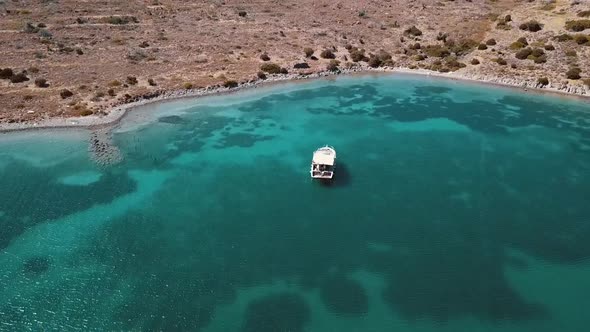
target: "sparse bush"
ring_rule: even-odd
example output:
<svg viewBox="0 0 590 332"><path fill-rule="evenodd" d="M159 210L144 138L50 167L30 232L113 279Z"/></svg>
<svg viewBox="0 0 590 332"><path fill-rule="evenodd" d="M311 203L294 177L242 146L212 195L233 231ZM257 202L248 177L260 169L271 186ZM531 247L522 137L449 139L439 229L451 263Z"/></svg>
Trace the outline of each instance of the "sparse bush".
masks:
<svg viewBox="0 0 590 332"><path fill-rule="evenodd" d="M93 114L93 111L86 108L82 109L79 113L80 116L89 116Z"/></svg>
<svg viewBox="0 0 590 332"><path fill-rule="evenodd" d="M545 50L551 51L555 50L555 47L551 44L547 44L544 46Z"/></svg>
<svg viewBox="0 0 590 332"><path fill-rule="evenodd" d="M320 53L320 57L324 58L325 59L335 59L335 56L331 49L325 49Z"/></svg>
<svg viewBox="0 0 590 332"><path fill-rule="evenodd" d="M260 70L257 74L257 77L262 80L265 80L267 77L265 73L261 71Z"/></svg>
<svg viewBox="0 0 590 332"><path fill-rule="evenodd" d="M505 16L504 19L505 22L509 22L512 21L511 15L509 14Z"/></svg>
<svg viewBox="0 0 590 332"><path fill-rule="evenodd" d="M185 82L183 85L183 88L187 90L189 90L193 88L193 84L189 82Z"/></svg>
<svg viewBox="0 0 590 332"><path fill-rule="evenodd" d="M578 32L582 31L586 29L590 29L590 19L582 19L584 20L579 20L567 21L565 27L568 30Z"/></svg>
<svg viewBox="0 0 590 332"><path fill-rule="evenodd" d="M365 53L364 49L360 49L354 48L349 51L351 59L354 62L364 61L368 61L368 59L365 55Z"/></svg>
<svg viewBox="0 0 590 332"><path fill-rule="evenodd" d="M40 29L36 26L33 24L29 22L27 22L23 30L26 33L35 33L39 32Z"/></svg>
<svg viewBox="0 0 590 332"><path fill-rule="evenodd" d="M590 10L584 10L586 11L582 11L577 14L577 16L582 17L590 17Z"/></svg>
<svg viewBox="0 0 590 332"><path fill-rule="evenodd" d="M577 56L577 52L575 50L571 49L565 51L565 55L571 57L575 57Z"/></svg>
<svg viewBox="0 0 590 332"><path fill-rule="evenodd" d="M457 42L450 40L445 43L445 46L453 53L454 53L459 56L468 54L472 51L478 46L477 42L471 39L462 39Z"/></svg>
<svg viewBox="0 0 590 332"><path fill-rule="evenodd" d="M479 65L480 63L480 61L478 59L474 58L471 60L471 64L474 65Z"/></svg>
<svg viewBox="0 0 590 332"><path fill-rule="evenodd" d="M124 25L130 23L139 23L139 21L136 17L132 16L111 16L109 17L104 17L101 21L104 23L116 25Z"/></svg>
<svg viewBox="0 0 590 332"><path fill-rule="evenodd" d="M75 49L77 50L75 50L78 56L79 55L83 55L85 53L81 50L83 49L77 48Z"/></svg>
<svg viewBox="0 0 590 332"><path fill-rule="evenodd" d="M270 61L270 57L269 56L266 52L260 55L260 59L263 61Z"/></svg>
<svg viewBox="0 0 590 332"><path fill-rule="evenodd" d="M575 36L574 35L574 40L577 44L582 45L588 44L590 40L586 35L579 34Z"/></svg>
<svg viewBox="0 0 590 332"><path fill-rule="evenodd" d="M150 78L148 80L148 84L151 86L157 86L156 81L155 83L154 79Z"/></svg>
<svg viewBox="0 0 590 332"><path fill-rule="evenodd" d="M40 29L38 33L39 36L44 39L51 39L53 37L52 33L45 29Z"/></svg>
<svg viewBox="0 0 590 332"><path fill-rule="evenodd" d="M116 96L116 93L114 89L111 88L107 90L107 94L112 97Z"/></svg>
<svg viewBox="0 0 590 332"><path fill-rule="evenodd" d="M573 40L573 37L571 35L567 34L562 34L555 37L555 39L559 42L565 42L571 40Z"/></svg>
<svg viewBox="0 0 590 332"><path fill-rule="evenodd" d="M281 71L281 67L278 65L274 63L265 63L260 66L261 71L271 74L279 74Z"/></svg>
<svg viewBox="0 0 590 332"><path fill-rule="evenodd" d="M21 72L21 73L16 74L11 77L10 78L11 83L21 83L27 81L29 81L29 79L26 75L26 74Z"/></svg>
<svg viewBox="0 0 590 332"><path fill-rule="evenodd" d="M114 80L110 82L109 81L108 86L115 87L120 86L121 84L121 82L117 80Z"/></svg>
<svg viewBox="0 0 590 332"><path fill-rule="evenodd" d="M238 12L238 15L241 17L245 17L247 14L247 12L242 10Z"/></svg>
<svg viewBox="0 0 590 332"><path fill-rule="evenodd" d="M533 32L536 32L542 30L542 26L538 21L534 20L531 20L520 24L519 28L522 30Z"/></svg>
<svg viewBox="0 0 590 332"><path fill-rule="evenodd" d="M34 74L39 73L39 69L37 67L33 66L31 67L29 67L27 71Z"/></svg>
<svg viewBox="0 0 590 332"><path fill-rule="evenodd" d="M478 45L478 50L487 50L487 45L482 43Z"/></svg>
<svg viewBox="0 0 590 332"><path fill-rule="evenodd" d="M49 87L49 84L48 84L46 79L42 78L37 78L35 81L35 85L40 88L45 88Z"/></svg>
<svg viewBox="0 0 590 332"><path fill-rule="evenodd" d="M73 96L73 92L71 92L71 91L67 89L64 89L60 91L60 95L62 99L66 99L72 96Z"/></svg>
<svg viewBox="0 0 590 332"><path fill-rule="evenodd" d="M444 46L438 45L427 45L423 50L428 56L435 57L443 58L450 55L450 51Z"/></svg>
<svg viewBox="0 0 590 332"><path fill-rule="evenodd" d="M409 49L413 50L417 50L421 49L421 45L420 43L416 43L411 45L410 44Z"/></svg>
<svg viewBox="0 0 590 332"><path fill-rule="evenodd" d="M414 36L420 36L422 35L422 31L415 26L412 26L408 28L404 31L404 34Z"/></svg>
<svg viewBox="0 0 590 332"><path fill-rule="evenodd" d="M307 58L311 57L313 55L314 51L312 48L306 47L308 48L304 48L304 53Z"/></svg>
<svg viewBox="0 0 590 332"><path fill-rule="evenodd" d="M284 75L288 74L288 70L286 68L282 67L281 67L279 72Z"/></svg>
<svg viewBox="0 0 590 332"><path fill-rule="evenodd" d="M126 83L130 85L136 85L138 82L137 78L133 76L128 76L126 79Z"/></svg>
<svg viewBox="0 0 590 332"><path fill-rule="evenodd" d="M581 78L580 74L581 72L581 70L580 69L576 67L571 67L566 73L566 77L569 79L573 80L577 80Z"/></svg>
<svg viewBox="0 0 590 332"><path fill-rule="evenodd" d="M303 63L298 63L294 64L293 68L296 69L307 69L311 67L305 62L301 62Z"/></svg>
<svg viewBox="0 0 590 332"><path fill-rule="evenodd" d="M10 79L14 74L12 69L10 68L5 68L0 70L0 79Z"/></svg>
<svg viewBox="0 0 590 332"><path fill-rule="evenodd" d="M226 80L223 85L224 87L229 88L234 88L238 87L238 82L234 80Z"/></svg>
<svg viewBox="0 0 590 332"><path fill-rule="evenodd" d="M536 64L546 63L547 61L547 56L545 55L540 55L542 56L534 57L533 59Z"/></svg>
<svg viewBox="0 0 590 332"><path fill-rule="evenodd" d="M503 65L507 65L507 61L505 59L501 58L497 58L493 60L495 62L500 65L505 66Z"/></svg>
<svg viewBox="0 0 590 332"><path fill-rule="evenodd" d="M421 61L425 60L425 58L422 54L418 54L414 56L414 60L417 61Z"/></svg>
<svg viewBox="0 0 590 332"><path fill-rule="evenodd" d="M583 83L587 86L590 87L590 78L585 78L587 79L583 79Z"/></svg>
<svg viewBox="0 0 590 332"><path fill-rule="evenodd" d="M127 55L127 59L133 61L138 62L147 58L148 56L144 50L141 50L137 49L139 50L134 50L129 52Z"/></svg>
<svg viewBox="0 0 590 332"><path fill-rule="evenodd" d="M375 68L379 67L382 63L378 56L374 56L374 55L369 58L368 65L373 68Z"/></svg>
<svg viewBox="0 0 590 332"><path fill-rule="evenodd" d="M492 39L488 39L486 42L486 45L491 46L493 46L497 44L495 39L491 38Z"/></svg>
<svg viewBox="0 0 590 332"><path fill-rule="evenodd" d="M329 63L326 68L329 71L334 71L332 72L339 71L339 67L340 63L338 60L332 59Z"/></svg>

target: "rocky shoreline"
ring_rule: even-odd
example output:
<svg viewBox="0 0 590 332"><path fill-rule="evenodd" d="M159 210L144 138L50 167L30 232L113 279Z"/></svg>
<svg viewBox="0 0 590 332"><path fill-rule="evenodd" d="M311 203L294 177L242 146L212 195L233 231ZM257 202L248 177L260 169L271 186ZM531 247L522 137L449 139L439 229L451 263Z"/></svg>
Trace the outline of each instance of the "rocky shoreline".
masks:
<svg viewBox="0 0 590 332"><path fill-rule="evenodd" d="M0 133L37 129L86 128L93 130L111 126L117 124L127 112L144 105L151 103L184 98L193 98L223 94L275 83L323 78L333 76L359 74L399 74L420 75L479 83L488 84L534 91L544 93L546 92L575 97L590 98L590 87L551 83L544 86L538 83L537 79L529 78L520 78L498 77L487 75L454 72L444 73L421 69L395 68L388 67L372 68L365 66L359 66L355 68L336 71L324 71L305 74L284 74L270 75L265 79L251 80L240 84L236 87L231 88L218 85L203 88L167 91L158 91L126 99L125 103L114 106L103 115L94 115L82 117L64 118L57 117L39 121L18 123L0 123Z"/></svg>

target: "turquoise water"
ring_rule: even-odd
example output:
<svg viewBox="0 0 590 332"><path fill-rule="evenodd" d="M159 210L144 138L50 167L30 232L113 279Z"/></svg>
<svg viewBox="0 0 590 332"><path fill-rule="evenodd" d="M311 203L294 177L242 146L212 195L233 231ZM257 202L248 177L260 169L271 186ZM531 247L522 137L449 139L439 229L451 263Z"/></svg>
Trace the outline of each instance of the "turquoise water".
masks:
<svg viewBox="0 0 590 332"><path fill-rule="evenodd" d="M40 131L0 135L0 331L82 330L249 331L584 331L590 323L590 203L590 105L579 100L520 93L511 90L419 77L401 75L349 77L259 88L230 95L156 104L130 114L113 132L113 140L124 160L112 166L98 166L88 152L89 131ZM332 144L339 152L335 181L330 186L310 181L308 172L312 151L323 144Z"/></svg>

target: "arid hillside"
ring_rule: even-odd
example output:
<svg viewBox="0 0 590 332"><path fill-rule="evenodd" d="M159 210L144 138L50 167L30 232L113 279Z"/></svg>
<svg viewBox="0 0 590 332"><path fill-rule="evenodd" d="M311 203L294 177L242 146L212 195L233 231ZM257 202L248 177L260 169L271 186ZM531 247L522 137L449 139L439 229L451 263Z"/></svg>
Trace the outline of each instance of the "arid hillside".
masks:
<svg viewBox="0 0 590 332"><path fill-rule="evenodd" d="M578 87L584 92L590 81L590 5L587 1L427 0L226 0L190 1L168 0L101 0L0 0L0 122L19 122L57 116L100 114L135 97L167 91L217 85L233 86L246 80L261 79L270 74L308 74L313 72L358 66L420 68L443 72L454 71L468 75L488 75L518 79L538 80L539 86L562 84Z"/></svg>

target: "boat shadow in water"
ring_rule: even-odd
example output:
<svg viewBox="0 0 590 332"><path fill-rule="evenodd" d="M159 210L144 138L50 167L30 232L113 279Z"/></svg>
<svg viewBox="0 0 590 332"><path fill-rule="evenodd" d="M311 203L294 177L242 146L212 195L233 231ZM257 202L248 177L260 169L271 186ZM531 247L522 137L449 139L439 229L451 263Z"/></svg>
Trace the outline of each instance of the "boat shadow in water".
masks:
<svg viewBox="0 0 590 332"><path fill-rule="evenodd" d="M347 166L342 161L338 161L335 169L333 179L325 179L317 181L323 186L330 187L345 187L350 185L351 181L351 175Z"/></svg>

